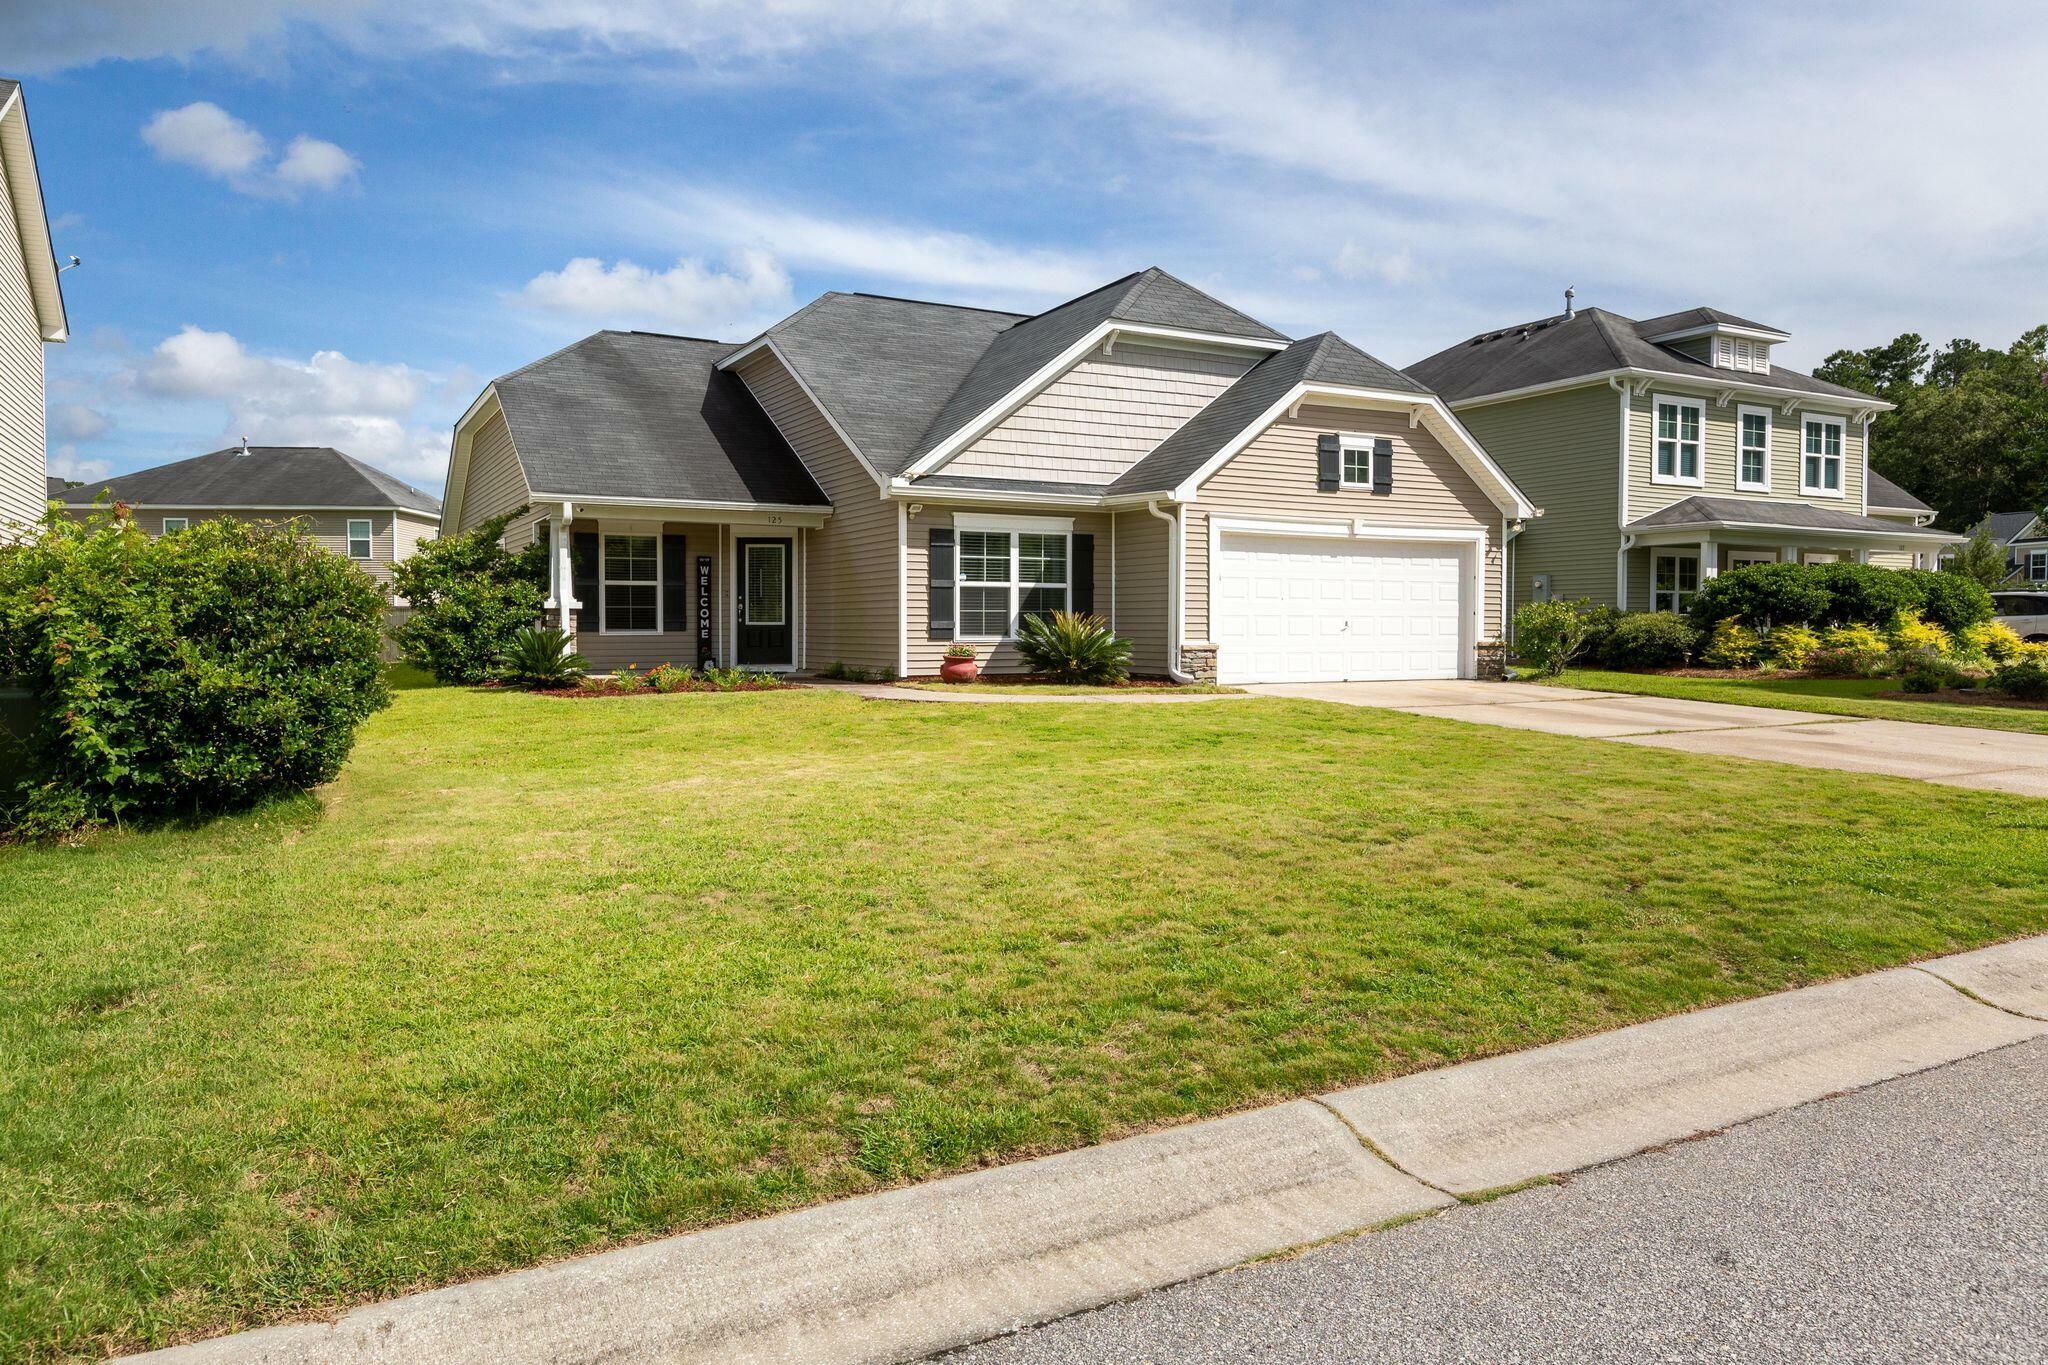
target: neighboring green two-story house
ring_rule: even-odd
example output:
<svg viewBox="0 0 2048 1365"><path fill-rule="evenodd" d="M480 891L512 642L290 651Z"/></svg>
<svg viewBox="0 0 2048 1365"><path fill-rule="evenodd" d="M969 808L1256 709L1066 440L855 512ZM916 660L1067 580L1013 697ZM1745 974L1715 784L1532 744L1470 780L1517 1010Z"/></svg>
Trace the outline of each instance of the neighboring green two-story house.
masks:
<svg viewBox="0 0 2048 1365"><path fill-rule="evenodd" d="M1406 373L1437 392L1542 512L1510 543L1509 602L1579 597L1629 610L1680 610L1702 582L1721 571L1756 562L1851 560L1933 568L1938 551L1956 538L1918 525L1918 518L1872 506L1866 456L1869 421L1890 405L1877 398L1772 364L1772 350L1789 339L1783 331L1702 307L1638 322L1595 307L1566 313L1473 337L1409 367Z"/></svg>

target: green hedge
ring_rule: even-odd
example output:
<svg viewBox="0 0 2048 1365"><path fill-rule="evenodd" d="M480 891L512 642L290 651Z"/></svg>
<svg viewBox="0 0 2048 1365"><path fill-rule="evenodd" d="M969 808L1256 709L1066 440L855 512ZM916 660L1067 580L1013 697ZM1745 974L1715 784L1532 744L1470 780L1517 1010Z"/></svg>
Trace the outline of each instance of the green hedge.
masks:
<svg viewBox="0 0 2048 1365"><path fill-rule="evenodd" d="M513 553L499 543L509 521L525 511L524 507L484 522L462 534L429 541L394 569L394 587L412 606L408 619L395 633L401 657L445 683L474 684L492 676L521 633L537 626L547 592L547 548L537 543Z"/></svg>
<svg viewBox="0 0 2048 1365"><path fill-rule="evenodd" d="M1731 569L1705 582L1689 603L1690 618L1704 631L1730 619L1760 631L1781 625L1864 625L1888 630L1901 612L1914 611L1953 634L1990 619L1995 611L1988 591L1966 575L1918 570L1897 570L1847 563L1809 564L1775 563Z"/></svg>
<svg viewBox="0 0 2048 1365"><path fill-rule="evenodd" d="M27 743L26 775L0 797L0 827L19 834L47 833L137 813L215 811L330 780L345 762L360 723L388 701L379 654L386 600L368 575L292 530L267 530L228 520L201 521L185 532L151 540L119 508L81 523L53 516L36 539L0 550L0 672L34 691L43 706Z"/></svg>

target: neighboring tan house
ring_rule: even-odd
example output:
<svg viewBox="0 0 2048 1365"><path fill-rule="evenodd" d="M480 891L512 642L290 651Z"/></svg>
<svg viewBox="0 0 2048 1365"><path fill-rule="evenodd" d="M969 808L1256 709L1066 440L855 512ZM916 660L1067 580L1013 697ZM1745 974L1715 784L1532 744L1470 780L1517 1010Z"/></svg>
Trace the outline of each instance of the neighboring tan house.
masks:
<svg viewBox="0 0 2048 1365"><path fill-rule="evenodd" d="M2033 511L1992 512L1970 532L1971 537L1981 530L1988 529L1994 542L2005 551L2007 571L2004 583L2013 587L2048 583L2048 523Z"/></svg>
<svg viewBox="0 0 2048 1365"><path fill-rule="evenodd" d="M64 342L69 332L21 87L12 80L0 79L0 237L0 541L14 538L45 514L46 465L43 345Z"/></svg>
<svg viewBox="0 0 2048 1365"><path fill-rule="evenodd" d="M744 344L606 330L491 383L455 428L442 529L449 534L522 507L505 540L551 545L550 612L598 669L713 660L755 668L816 671L837 663L910 675L935 674L949 644L971 642L987 669L1020 669L1013 633L1023 616L1065 608L1098 614L1132 642L1137 673L1242 680L1473 677L1483 644L1502 633L1501 561L1509 530L1537 512L1433 393L1329 332L1295 341L1157 269L1136 273L1034 316L859 294L829 293Z"/></svg>
<svg viewBox="0 0 2048 1365"><path fill-rule="evenodd" d="M1534 598L1585 598L1626 609L1681 609L1700 584L1726 568L1771 561L1880 560L1932 566L1939 549L1956 539L1870 505L1866 463L1868 422L1889 403L1771 363L1786 332L1702 307L1638 322L1595 307L1567 313L1476 336L1409 367L1407 374L1435 389L1545 514L1515 541L1509 606Z"/></svg>
<svg viewBox="0 0 2048 1365"><path fill-rule="evenodd" d="M436 534L440 510L439 500L331 447L231 447L110 479L70 486L55 495L73 516L88 516L97 504L124 503L139 526L153 536L184 530L198 520L226 517L265 524L296 523L321 547L350 560L383 584L391 581L391 567Z"/></svg>

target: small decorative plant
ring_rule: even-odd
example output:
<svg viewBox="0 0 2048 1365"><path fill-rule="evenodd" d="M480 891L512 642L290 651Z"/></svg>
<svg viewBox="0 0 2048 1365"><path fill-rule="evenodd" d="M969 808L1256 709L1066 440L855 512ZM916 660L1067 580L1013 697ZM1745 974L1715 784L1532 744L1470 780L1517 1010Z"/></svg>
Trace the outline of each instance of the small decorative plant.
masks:
<svg viewBox="0 0 2048 1365"><path fill-rule="evenodd" d="M690 668L663 662L647 672L647 683L658 693L671 693L687 690L692 680L692 672Z"/></svg>
<svg viewBox="0 0 2048 1365"><path fill-rule="evenodd" d="M1514 649L1516 658L1541 676L1555 677L1585 651L1596 629L1589 611L1591 603L1583 601L1552 600L1526 603L1516 609L1514 617Z"/></svg>
<svg viewBox="0 0 2048 1365"><path fill-rule="evenodd" d="M617 691L630 693L645 690L648 685L647 675L638 671L636 664L629 663L613 674L613 686Z"/></svg>
<svg viewBox="0 0 2048 1365"><path fill-rule="evenodd" d="M529 628L516 632L498 659L498 676L507 683L530 690L555 689L571 686L588 672L588 661L573 648L571 637L562 630Z"/></svg>
<svg viewBox="0 0 2048 1365"><path fill-rule="evenodd" d="M2048 664L2037 658L2022 658L2017 661L2002 665L1990 678L1993 687L2019 700L2028 701L2048 701Z"/></svg>
<svg viewBox="0 0 2048 1365"><path fill-rule="evenodd" d="M1763 660L1770 667L1788 670L1797 670L1805 667L1810 657L1820 645L1819 636L1808 627L1797 625L1780 625L1772 628L1764 639Z"/></svg>
<svg viewBox="0 0 2048 1365"><path fill-rule="evenodd" d="M1718 622L1700 653L1701 662L1712 668L1749 668L1757 663L1762 643L1757 633L1744 625L1737 618L1731 617Z"/></svg>
<svg viewBox="0 0 2048 1365"><path fill-rule="evenodd" d="M1131 643L1113 633L1100 617L1066 612L1024 618L1017 630L1018 650L1031 669L1065 684L1113 685L1128 678L1131 655Z"/></svg>
<svg viewBox="0 0 2048 1365"><path fill-rule="evenodd" d="M956 642L946 649L940 671L941 679L950 682L972 682L978 675L978 665L974 648L970 645Z"/></svg>

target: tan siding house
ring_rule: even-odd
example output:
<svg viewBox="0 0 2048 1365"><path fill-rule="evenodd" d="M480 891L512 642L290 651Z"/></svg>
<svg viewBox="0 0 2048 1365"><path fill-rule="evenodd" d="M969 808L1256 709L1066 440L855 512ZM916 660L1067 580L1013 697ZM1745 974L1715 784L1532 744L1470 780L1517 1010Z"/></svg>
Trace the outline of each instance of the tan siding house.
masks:
<svg viewBox="0 0 2048 1365"><path fill-rule="evenodd" d="M866 295L827 294L746 344L606 331L493 382L455 430L443 524L461 528L525 503L506 539L547 538L552 566L548 613L599 668L709 662L780 671L931 675L962 645L990 672L1025 671L1015 632L1028 616L1063 610L1099 616L1131 643L1135 671L1183 680L1474 676L1498 656L1505 538L1536 511L1433 393L1329 332L1296 342L1163 272L1148 269L1031 317ZM1273 609L1234 617L1211 602L1274 603Z"/></svg>
<svg viewBox="0 0 2048 1365"><path fill-rule="evenodd" d="M44 344L65 341L68 331L22 91L16 82L0 79L0 541L12 539L44 515L48 495L45 435Z"/></svg>
<svg viewBox="0 0 2048 1365"><path fill-rule="evenodd" d="M1868 424L1888 403L1774 364L1771 352L1789 338L1781 331L1712 309L1697 308L1638 322L1595 307L1476 336L1409 367L1408 374L1440 393L1504 468L1545 510L1513 544L1504 612L1529 599L1582 598L1627 609L1681 609L1703 582L1729 569L1762 562L1846 560L1931 569L1948 537L1930 529L1931 510L1868 472Z"/></svg>

